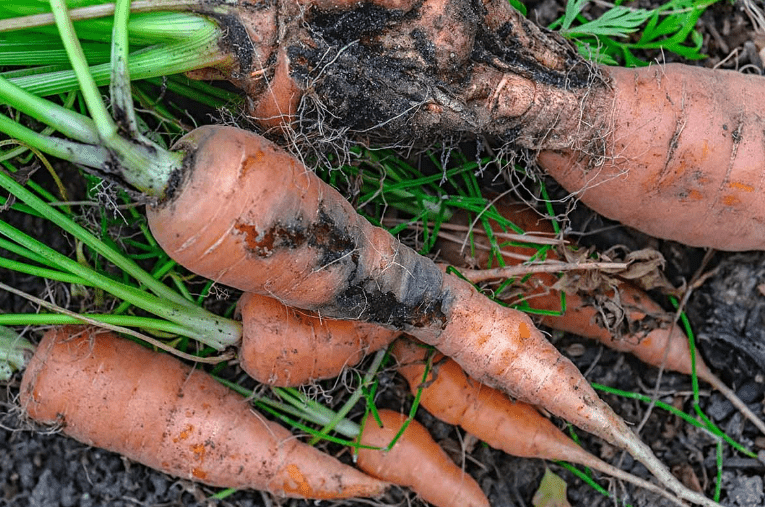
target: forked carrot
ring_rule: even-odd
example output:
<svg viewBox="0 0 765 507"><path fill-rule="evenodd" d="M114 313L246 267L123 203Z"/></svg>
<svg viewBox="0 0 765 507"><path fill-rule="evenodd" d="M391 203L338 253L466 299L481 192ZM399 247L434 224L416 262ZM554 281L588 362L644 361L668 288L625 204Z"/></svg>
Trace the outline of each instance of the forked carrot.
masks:
<svg viewBox="0 0 765 507"><path fill-rule="evenodd" d="M388 485L361 472L298 440L285 428L264 418L252 410L248 401L199 370L194 370L170 355L157 353L116 335L68 325L47 332L27 366L20 388L20 406L29 417L42 424L59 426L64 433L84 443L116 452L167 474L219 487L263 490L282 497L332 499L382 495Z"/></svg>

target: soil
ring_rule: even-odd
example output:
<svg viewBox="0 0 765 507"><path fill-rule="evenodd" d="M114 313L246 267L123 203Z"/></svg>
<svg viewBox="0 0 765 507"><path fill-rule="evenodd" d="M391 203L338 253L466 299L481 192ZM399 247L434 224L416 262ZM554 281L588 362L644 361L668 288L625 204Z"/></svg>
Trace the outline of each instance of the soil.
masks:
<svg viewBox="0 0 765 507"><path fill-rule="evenodd" d="M109 452L92 448L62 436L39 431L18 419L14 402L18 377L0 392L0 507L137 506L287 506L330 505L360 506L375 505L377 501L313 502L275 499L257 492L237 492L223 500L210 500L211 488L165 476ZM581 232L581 243L605 246L622 243L633 249L649 246L660 250L668 260L667 275L676 286L688 281L700 270L712 275L694 290L687 304L687 310L702 356L757 414L765 414L765 253L724 254L718 252L702 267L705 251L656 240L606 221L579 205L572 216L572 230ZM568 485L568 499L572 506L591 507L628 504L640 507L669 505L665 500L602 477L600 483L617 494L618 502L599 494L558 464L514 458L480 444L470 437L420 411L418 416L440 443L479 481L495 507L529 506L546 467L561 475ZM661 410L653 409L639 433L687 485L701 487L708 494L715 489L717 439ZM578 365L590 381L620 389L651 394L657 389L658 371L631 358L573 336L552 334L551 340ZM704 52L711 57L696 64L712 66L724 61L733 50L743 57L728 59L723 67L756 63L746 48L755 38L751 24L738 4L720 3L704 15L698 26L704 37ZM722 445L721 504L730 507L765 507L765 461L748 458ZM748 448L765 455L765 440L720 396L701 386L700 408L726 433ZM684 375L662 372L657 398L692 414L691 381ZM579 433L582 445L598 456L637 475L647 476L641 465L601 441ZM402 409L411 401L402 380L391 373L383 376L379 404ZM646 404L606 394L602 397L630 422L638 426L647 414ZM547 0L530 4L528 17L545 26L562 13L559 1ZM379 505L423 505L410 493L395 488ZM54 231L45 231L37 221L27 219L24 230L37 230L62 251L71 250ZM24 277L0 271L3 281L28 290L42 292ZM0 307L19 312L25 303L0 292Z"/></svg>

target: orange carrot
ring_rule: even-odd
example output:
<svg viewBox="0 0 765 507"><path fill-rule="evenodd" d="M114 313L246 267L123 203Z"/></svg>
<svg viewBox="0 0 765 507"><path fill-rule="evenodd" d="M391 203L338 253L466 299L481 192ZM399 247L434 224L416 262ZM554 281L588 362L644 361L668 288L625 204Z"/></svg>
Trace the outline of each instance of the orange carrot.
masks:
<svg viewBox="0 0 765 507"><path fill-rule="evenodd" d="M761 177L765 146L762 129L756 128L763 114L761 98L765 88L765 78L731 71L713 70L677 64L667 64L635 69L603 67L602 72L611 89L610 112L602 122L604 135L600 151L591 156L583 151L568 149L540 153L538 160L541 166L562 185L598 213L655 236L692 245L732 251L765 248L765 211Z"/></svg>
<svg viewBox="0 0 765 507"><path fill-rule="evenodd" d="M157 353L110 333L102 333L79 327L62 327L46 333L24 374L20 390L20 405L27 415L40 423L59 425L64 433L86 444L110 450L168 474L218 487L251 488L270 492L278 496L324 499L376 496L384 492L388 484L367 476L310 446L299 441L286 429L254 412L245 398L231 391L202 371L192 369L171 356Z"/></svg>
<svg viewBox="0 0 765 507"><path fill-rule="evenodd" d="M625 330L621 336L615 336L598 317L598 309L577 292L566 292L566 312L560 316L543 315L538 318L542 323L552 328L596 340L615 350L630 353L649 365L660 367L690 375L693 368L688 338L678 324L673 324L672 319L649 295L632 284L625 281L618 286L618 299L625 311ZM562 310L560 292L552 288L558 280L553 273L534 273L525 285L531 288L524 294L533 308L557 312ZM527 206L500 201L495 203L498 212L526 232L553 233L552 225ZM697 376L725 395L761 432L765 433L765 423L750 410L723 381L712 372L700 356L695 356L695 367ZM490 261L490 244L486 236L475 229L473 239L476 250L470 261L485 269ZM511 245L502 245L502 257L507 265L519 265L522 261L519 257L528 257L537 252L533 247ZM461 246L452 241L440 240L438 244L442 258L459 266L466 262ZM560 260L554 251L550 250L547 255L547 260ZM465 215L456 215L453 221L467 223ZM499 226L492 222L494 232L500 232ZM612 298L616 296L613 290L604 295Z"/></svg>
<svg viewBox="0 0 765 507"><path fill-rule="evenodd" d="M520 457L567 461L585 466L631 483L666 497L681 505L680 501L657 486L623 471L595 457L566 436L548 419L544 417L532 406L519 401L513 401L501 392L470 379L454 361L437 354L432 359L433 367L425 378L428 348L405 338L401 338L394 343L393 353L400 364L398 371L408 382L413 394L420 393L419 403L437 418L450 424L459 426L488 444L509 454Z"/></svg>
<svg viewBox="0 0 765 507"><path fill-rule="evenodd" d="M488 500L475 480L457 466L432 438L424 426L414 420L410 421L406 428L390 450L385 450L394 439L407 419L406 415L390 410L384 409L379 411L381 426L370 414L361 432L360 441L362 445L383 449L373 449L359 448L357 464L362 470L382 480L409 487L426 501L438 507L489 507ZM404 462L413 466L403 466Z"/></svg>
<svg viewBox="0 0 765 507"><path fill-rule="evenodd" d="M204 277L247 291L273 296L288 305L316 311L319 316L376 323L408 332L456 360L474 378L538 405L621 448L629 451L679 496L703 505L716 504L684 487L597 394L570 361L562 356L523 313L494 304L459 277L443 275L439 267L361 217L341 195L287 154L259 136L229 127L200 127L180 141L178 148L187 152L187 171L171 198L146 212L153 232L163 249L176 261Z"/></svg>
<svg viewBox="0 0 765 507"><path fill-rule="evenodd" d="M241 313L243 326L243 338L239 353L240 366L253 378L267 384L277 386L296 386L319 380L338 376L344 367L355 365L368 353L384 348L401 333L374 324L326 319L321 319L311 312L287 307L274 298L245 292L239 301L237 310Z"/></svg>

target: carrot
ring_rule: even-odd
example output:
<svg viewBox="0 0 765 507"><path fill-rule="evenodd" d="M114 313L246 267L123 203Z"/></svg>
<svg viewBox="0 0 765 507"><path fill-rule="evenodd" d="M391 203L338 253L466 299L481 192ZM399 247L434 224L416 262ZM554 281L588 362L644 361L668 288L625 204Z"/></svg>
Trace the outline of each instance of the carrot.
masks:
<svg viewBox="0 0 765 507"><path fill-rule="evenodd" d="M388 484L367 476L310 446L299 441L286 429L254 412L245 398L231 391L202 371L192 369L171 356L157 353L115 335L71 326L53 329L46 333L29 363L22 379L19 402L26 414L39 423L59 425L64 433L86 444L117 452L164 473L214 486L268 491L278 496L324 499L376 496L384 492Z"/></svg>
<svg viewBox="0 0 765 507"><path fill-rule="evenodd" d="M659 487L619 469L597 458L578 445L557 428L550 420L544 417L531 405L518 401L513 401L501 392L470 379L454 361L437 354L431 359L433 367L425 378L428 361L428 348L411 340L400 338L394 343L393 352L400 364L398 371L407 381L414 395L419 394L419 403L433 415L446 423L459 426L488 444L509 454L519 457L566 461L591 468L664 496L681 505L680 501Z"/></svg>
<svg viewBox="0 0 765 507"><path fill-rule="evenodd" d="M368 416L360 435L360 444L374 448L359 448L357 463L360 468L370 474L383 480L411 488L424 500L438 507L489 507L489 502L479 486L473 478L458 467L432 438L427 429L415 420L410 420L400 437L395 439L399 432L408 419L406 415L387 409L383 409L378 412L380 420L379 424L372 415ZM390 450L385 450L394 439L395 443ZM413 466L403 466L404 462Z"/></svg>
<svg viewBox="0 0 765 507"><path fill-rule="evenodd" d="M150 227L160 245L173 259L200 275L244 291L270 295L291 306L316 311L319 316L376 323L407 332L453 358L477 380L502 389L517 398L546 407L551 412L633 454L681 497L707 506L715 503L685 488L593 390L570 361L559 353L523 313L494 304L460 278L443 275L439 267L362 218L342 196L287 154L259 136L229 127L205 126L184 137L176 147L186 153L187 171L170 199L146 211ZM278 180L269 175L276 167L279 171Z"/></svg>
<svg viewBox="0 0 765 507"><path fill-rule="evenodd" d="M612 112L600 122L604 132L601 149L595 155L574 148L542 152L538 158L540 165L562 185L598 213L657 237L678 241L688 245L735 251L765 248L765 199L762 195L762 161L765 156L765 137L758 125L764 113L761 98L765 88L765 79L735 72L671 64L636 69L600 68L612 92L602 99L609 101Z"/></svg>
<svg viewBox="0 0 765 507"><path fill-rule="evenodd" d="M675 64L629 69L593 65L554 34L544 32L505 2L491 0L477 4L464 0L429 0L411 5L395 1L349 6L329 13L309 9L304 26L284 29L292 35L279 49L290 56L267 68L277 83L270 90L259 86L253 104L271 103L269 97L282 97L279 113L255 111L267 120L285 114L312 131L352 129L395 145L471 135L495 140L500 145L533 150L541 167L579 199L601 214L658 237L721 250L765 249L765 205L760 174L765 153L765 134L756 126L765 114L760 99L765 89L765 78L740 73ZM311 107L296 107L302 95L309 95ZM258 47L258 54L271 54L272 46ZM352 23L352 19L376 19L378 23Z"/></svg>
<svg viewBox="0 0 765 507"><path fill-rule="evenodd" d="M596 340L615 350L630 353L649 365L660 367L690 375L693 369L688 338L678 325L673 324L671 317L646 293L626 280L617 287L618 299L625 311L622 336L617 336L602 323L595 306L578 292L567 292L565 313L561 315L542 315L538 318L543 324L552 328ZM561 312L561 294L553 288L558 279L551 273L535 273L526 284L531 289L524 294L533 308L555 312ZM537 232L549 235L553 233L552 225L527 206L502 200L494 203L498 212L519 227L528 232ZM698 377L714 387L730 400L761 432L765 433L765 423L751 411L725 383L713 373L701 357L697 355L695 359L695 370ZM468 261L482 267L487 267L492 256L488 239L477 228L472 236L476 254ZM524 257L529 257L537 251L533 248L503 243L501 251L504 262L508 265L519 265ZM461 251L463 247L450 240L439 240L438 245L441 255L446 261L463 266L467 260ZM456 215L453 221L457 223L467 223L466 215ZM547 253L547 260L560 260L555 251L551 250ZM495 233L502 232L495 222L491 222ZM617 295L612 291L604 295L613 298Z"/></svg>
<svg viewBox="0 0 765 507"><path fill-rule="evenodd" d="M242 317L243 337L239 352L240 365L252 378L267 384L277 386L297 386L315 381L338 376L344 367L356 365L366 354L384 348L401 333L374 324L326 319L320 319L313 313L288 307L273 298L250 293L246 293L239 299L238 310Z"/></svg>

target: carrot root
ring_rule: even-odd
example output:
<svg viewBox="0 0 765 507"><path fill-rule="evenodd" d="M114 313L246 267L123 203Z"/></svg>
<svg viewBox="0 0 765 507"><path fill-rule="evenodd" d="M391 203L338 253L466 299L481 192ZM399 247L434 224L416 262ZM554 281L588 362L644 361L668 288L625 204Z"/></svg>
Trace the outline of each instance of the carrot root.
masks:
<svg viewBox="0 0 765 507"><path fill-rule="evenodd" d="M361 469L374 476L386 481L409 487L425 500L438 507L490 507L488 500L475 480L457 466L432 438L424 426L416 421L412 420L390 450L385 450L394 439L407 419L406 415L390 410L384 409L379 411L381 427L370 414L360 436L361 445L379 448L373 449L359 448L357 464Z"/></svg>
<svg viewBox="0 0 765 507"><path fill-rule="evenodd" d="M62 327L47 332L23 375L20 391L20 405L29 417L41 423L60 425L64 433L86 444L116 452L167 474L214 486L268 491L278 496L324 499L378 496L385 491L387 484L366 475L299 441L285 428L255 413L245 398L231 391L202 371L192 369L170 355L157 353L110 333L95 333L81 327Z"/></svg>

